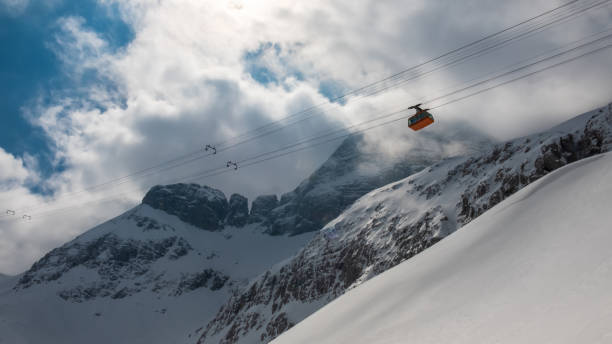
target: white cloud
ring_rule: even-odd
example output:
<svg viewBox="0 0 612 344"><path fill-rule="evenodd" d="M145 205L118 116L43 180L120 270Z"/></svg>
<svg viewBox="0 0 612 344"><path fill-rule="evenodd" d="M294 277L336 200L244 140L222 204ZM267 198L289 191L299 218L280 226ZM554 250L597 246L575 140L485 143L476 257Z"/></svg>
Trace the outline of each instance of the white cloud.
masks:
<svg viewBox="0 0 612 344"><path fill-rule="evenodd" d="M59 32L51 46L62 60L69 76L82 83L76 93L54 93L54 104L30 108L30 117L53 141L57 161L65 161L66 170L49 178L44 185L64 194L113 179L233 136L326 100L318 91L319 83L328 81L354 89L510 25L559 4L548 0L502 2L474 1L470 2L438 1L383 2L372 0L319 0L303 2L99 0L103 4L118 5L125 20L133 27L135 38L127 46L116 51L81 18L68 17L58 20ZM43 223L0 224L9 235L3 244L0 271L16 272L25 267L46 250L127 207L130 201L137 201L151 184L171 180L286 145L330 127L334 123L353 123L433 97L451 85L460 84L477 75L507 65L585 34L596 25L609 22L609 15L601 10L596 17L584 17L574 25L567 25L478 60L452 68L384 94L325 107L326 115L209 159L203 159L148 178L131 179L114 188L87 191L57 199L42 199L23 188L1 196L16 199L21 207L46 201L37 211L47 211L120 194L125 200L110 207L106 204L74 209L62 216L48 215ZM451 127L454 120L462 120L502 139L538 130L607 101L611 84L610 53L605 53L531 79L435 111L440 128ZM286 192L316 168L335 147L327 146L202 181L227 193L240 192L252 198L257 194ZM280 49L267 49L256 63L278 77L279 83L260 84L247 73L246 55L272 43ZM372 132L372 141L384 146L414 137L405 135L405 123ZM27 169L15 162L10 173L22 183L27 179ZM85 77L95 74L94 83Z"/></svg>
<svg viewBox="0 0 612 344"><path fill-rule="evenodd" d="M0 10L2 9L8 13L12 15L21 15L27 8L29 4L29 0L0 0Z"/></svg>
<svg viewBox="0 0 612 344"><path fill-rule="evenodd" d="M29 178L31 178L32 174L26 167L23 160L19 159L0 148L0 186L4 186L17 183L21 184L25 182Z"/></svg>

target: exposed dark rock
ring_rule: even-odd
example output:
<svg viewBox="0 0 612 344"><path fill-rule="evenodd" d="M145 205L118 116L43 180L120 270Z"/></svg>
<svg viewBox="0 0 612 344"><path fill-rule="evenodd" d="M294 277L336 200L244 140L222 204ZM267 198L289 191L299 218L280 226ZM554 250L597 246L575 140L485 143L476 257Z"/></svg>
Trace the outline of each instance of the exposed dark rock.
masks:
<svg viewBox="0 0 612 344"><path fill-rule="evenodd" d="M117 283L100 283L84 287L86 286L78 286L74 288L60 291L58 294L63 300L79 303L98 297L107 297L111 296L116 287Z"/></svg>
<svg viewBox="0 0 612 344"><path fill-rule="evenodd" d="M123 288L121 289L113 295L110 297L113 299L121 299L131 295L131 294L128 288Z"/></svg>
<svg viewBox="0 0 612 344"><path fill-rule="evenodd" d="M256 197L252 204L249 220L250 223L263 222L269 219L271 213L273 209L277 207L278 203L278 199L276 195L264 195Z"/></svg>
<svg viewBox="0 0 612 344"><path fill-rule="evenodd" d="M474 195L478 198L482 197L484 195L488 192L488 189L489 187L487 182L481 182L476 189L476 194Z"/></svg>
<svg viewBox="0 0 612 344"><path fill-rule="evenodd" d="M176 231L176 229L171 226L166 224L162 224L158 223L155 219L149 218L150 217L135 215L137 214L134 212L128 215L127 219L134 220L136 223L137 227L142 228L143 231L161 230L164 231Z"/></svg>
<svg viewBox="0 0 612 344"><path fill-rule="evenodd" d="M181 295L182 293L192 291L201 288L207 288L214 291L223 288L226 283L229 279L229 276L212 269L206 269L200 273L187 275L182 277L174 293L175 296Z"/></svg>
<svg viewBox="0 0 612 344"><path fill-rule="evenodd" d="M266 327L266 333L261 336L260 340L264 343L267 338L275 338L295 325L287 319L287 313L281 313L269 322Z"/></svg>
<svg viewBox="0 0 612 344"><path fill-rule="evenodd" d="M144 196L143 203L178 217L183 221L203 229L213 231L223 229L223 221L226 217L229 206L225 196L221 191L206 186L202 186L195 184L175 184L163 186L155 186Z"/></svg>
<svg viewBox="0 0 612 344"><path fill-rule="evenodd" d="M383 160L375 153L362 152L362 147L366 145L363 136L357 135L346 139L325 163L295 189L291 192L282 195L278 206L274 209L266 220L261 221L267 228L266 232L273 235L281 235L285 234L294 235L318 230L336 217L356 200L365 194L372 190L415 173L438 160L439 156L415 155L399 158L395 161Z"/></svg>
<svg viewBox="0 0 612 344"><path fill-rule="evenodd" d="M368 270L378 274L415 255L440 240L439 233L446 218L438 207L425 215L409 226L398 228L399 219L392 220L389 224L383 220L385 215L381 211L368 226L360 230L355 237L341 245L323 245L327 240L320 236L315 239L290 262L274 274L268 272L241 294L232 297L203 332L199 343L206 343L207 336L214 335L225 329L224 343L236 343L240 336L252 331L265 330L259 337L263 343L269 342L294 325L285 312L279 312L287 303L299 301L306 304L324 298L330 300L342 294L356 284ZM389 232L392 236L383 247L377 244L370 243L364 238L372 231ZM263 305L269 306L273 316L269 319L265 319L256 310ZM380 252L390 252L391 256L384 260L380 260Z"/></svg>
<svg viewBox="0 0 612 344"><path fill-rule="evenodd" d="M238 194L232 194L229 201L229 209L225 223L231 226L240 227L244 226L247 222L249 217L248 204L248 199L245 197Z"/></svg>
<svg viewBox="0 0 612 344"><path fill-rule="evenodd" d="M171 250L171 254L169 255L169 259L174 260L178 259L186 255L191 251L193 250L191 246L185 239L181 238L176 242L175 248Z"/></svg>

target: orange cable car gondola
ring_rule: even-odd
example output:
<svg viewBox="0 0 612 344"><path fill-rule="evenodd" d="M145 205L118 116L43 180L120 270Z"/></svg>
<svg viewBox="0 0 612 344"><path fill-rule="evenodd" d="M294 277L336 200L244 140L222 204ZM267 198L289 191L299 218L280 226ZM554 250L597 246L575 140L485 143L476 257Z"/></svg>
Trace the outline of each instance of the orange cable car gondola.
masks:
<svg viewBox="0 0 612 344"><path fill-rule="evenodd" d="M423 109L419 107L423 104L418 104L407 108L416 110L416 114L412 116L408 119L408 126L415 131L422 129L434 123L434 119L432 115L428 111L428 109Z"/></svg>

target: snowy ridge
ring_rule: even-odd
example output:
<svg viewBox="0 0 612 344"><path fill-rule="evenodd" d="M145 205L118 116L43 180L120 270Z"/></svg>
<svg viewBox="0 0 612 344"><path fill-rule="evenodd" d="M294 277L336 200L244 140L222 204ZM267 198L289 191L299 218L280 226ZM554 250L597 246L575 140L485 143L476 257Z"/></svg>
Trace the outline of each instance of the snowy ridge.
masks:
<svg viewBox="0 0 612 344"><path fill-rule="evenodd" d="M612 153L606 153L565 166L518 192L430 249L350 291L300 323L273 342L278 344L321 343L521 343L608 343L612 337L612 253L608 246L612 240L610 202L612 191Z"/></svg>
<svg viewBox="0 0 612 344"><path fill-rule="evenodd" d="M612 115L609 106L582 115L544 133L532 135L496 145L484 154L467 157L447 159L403 180L386 186L365 195L329 224L296 256L287 264L268 271L251 284L246 291L231 298L199 335L198 343L246 343L270 341L327 303L351 289L423 251L493 207L519 190L554 170L575 161L608 151L612 146Z"/></svg>

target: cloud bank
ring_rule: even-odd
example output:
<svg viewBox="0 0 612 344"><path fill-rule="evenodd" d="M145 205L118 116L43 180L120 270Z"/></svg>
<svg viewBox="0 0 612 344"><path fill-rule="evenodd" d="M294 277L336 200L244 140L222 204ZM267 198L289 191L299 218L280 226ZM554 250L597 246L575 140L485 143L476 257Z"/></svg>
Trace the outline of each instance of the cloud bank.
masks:
<svg viewBox="0 0 612 344"><path fill-rule="evenodd" d="M501 2L412 1L396 2L332 0L291 3L240 1L193 1L99 0L101 5L118 7L120 16L134 29L134 40L120 49L111 49L103 34L92 29L84 17L60 17L47 46L61 59L66 75L75 86L67 90L51 90L24 111L30 121L46 133L53 145L55 163L63 167L46 180L36 181L36 164L0 151L0 180L2 205L39 215L40 221L0 221L4 238L1 249L0 272L20 273L45 251L138 202L151 185L174 180L285 145L340 125L348 125L414 104L479 75L490 72L605 27L611 18L608 7L491 54L379 95L331 102L335 96L382 78L562 3L548 0ZM500 140L536 131L607 102L612 81L611 54L606 52L441 109L435 113L441 127L471 126ZM336 146L330 144L232 173L197 181L230 193L238 192L251 198L259 194L287 192L323 162ZM129 178L116 185L95 189L87 188L225 140L316 104L323 104L324 114L235 149L143 178ZM369 133L371 141L382 147L393 147L399 139L412 149L416 136L407 135L404 121ZM45 192L32 192L32 183ZM106 199L106 203L89 202Z"/></svg>

